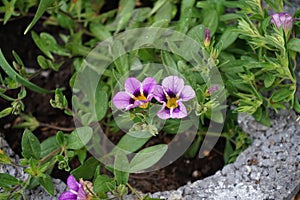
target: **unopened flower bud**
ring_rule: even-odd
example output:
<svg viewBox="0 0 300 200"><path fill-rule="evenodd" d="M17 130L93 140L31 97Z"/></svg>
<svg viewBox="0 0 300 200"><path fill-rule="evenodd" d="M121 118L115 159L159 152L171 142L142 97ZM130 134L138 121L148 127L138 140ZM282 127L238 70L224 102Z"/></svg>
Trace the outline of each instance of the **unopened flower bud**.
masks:
<svg viewBox="0 0 300 200"><path fill-rule="evenodd" d="M211 39L210 33L210 30L209 29L205 29L204 34L204 45L207 49L210 45Z"/></svg>
<svg viewBox="0 0 300 200"><path fill-rule="evenodd" d="M209 96L213 94L211 93L213 93L219 90L219 89L218 85L213 85L213 86L207 89L206 91L206 95Z"/></svg>

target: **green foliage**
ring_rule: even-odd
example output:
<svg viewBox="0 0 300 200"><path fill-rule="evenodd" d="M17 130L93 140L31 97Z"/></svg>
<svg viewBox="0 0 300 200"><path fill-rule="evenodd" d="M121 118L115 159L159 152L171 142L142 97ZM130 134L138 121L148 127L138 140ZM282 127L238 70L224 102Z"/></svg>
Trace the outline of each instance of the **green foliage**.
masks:
<svg viewBox="0 0 300 200"><path fill-rule="evenodd" d="M22 155L26 158L28 159L32 157L36 159L38 159L40 158L41 150L41 146L39 141L35 135L30 131L29 130L25 130L22 137Z"/></svg>
<svg viewBox="0 0 300 200"><path fill-rule="evenodd" d="M168 146L163 144L159 144L161 145L157 145L146 148L140 151L134 156L130 162L129 166L131 172L136 172L141 170L146 169L150 167L160 160L161 157L166 153Z"/></svg>
<svg viewBox="0 0 300 200"><path fill-rule="evenodd" d="M99 165L99 161L92 157L88 159L84 162L84 164L73 170L71 172L74 176L79 178L88 179L92 178L98 165Z"/></svg>

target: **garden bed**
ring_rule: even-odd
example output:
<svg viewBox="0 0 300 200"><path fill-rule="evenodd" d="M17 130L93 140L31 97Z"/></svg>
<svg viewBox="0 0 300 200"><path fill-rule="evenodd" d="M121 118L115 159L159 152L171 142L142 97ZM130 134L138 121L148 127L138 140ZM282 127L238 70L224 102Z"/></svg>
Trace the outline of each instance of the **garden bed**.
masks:
<svg viewBox="0 0 300 200"><path fill-rule="evenodd" d="M239 119L239 123L243 130L249 134L253 140L252 145L241 154L234 163L227 165L215 174L202 180L199 180L181 187L176 190L157 192L151 195L153 197L172 200L189 199L241 199L245 200L260 199L274 199L278 200L282 199L287 200L292 199L300 189L300 124L296 121L297 117L292 110L283 111L276 115L273 115L271 127L266 127L258 123L251 117L244 115L240 115ZM61 181L54 178L56 198L48 195L41 187L27 192L28 199L36 200L43 199L56 199L59 194L66 189L66 185ZM27 178L23 171L15 167L1 166L0 173L8 173L21 179ZM0 138L0 149L4 148L7 154L18 161L18 156L15 155L3 138ZM134 197L127 196L126 199L134 199Z"/></svg>

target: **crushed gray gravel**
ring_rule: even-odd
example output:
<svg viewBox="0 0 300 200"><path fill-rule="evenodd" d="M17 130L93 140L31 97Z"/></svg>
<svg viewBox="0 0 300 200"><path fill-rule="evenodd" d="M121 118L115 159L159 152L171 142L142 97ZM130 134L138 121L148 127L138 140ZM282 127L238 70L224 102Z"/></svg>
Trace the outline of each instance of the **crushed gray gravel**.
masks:
<svg viewBox="0 0 300 200"><path fill-rule="evenodd" d="M182 187L175 191L171 191L159 192L152 194L152 197L167 199L172 200L182 199L186 200L199 199L218 200L222 199L231 200L251 200L255 199L262 200L266 199L283 200L289 200L293 198L300 189L300 126L296 120L298 116L292 111L288 110L281 112L273 117L271 127L266 127L256 122L252 117L244 115L239 115L239 123L243 130L248 133L253 140L252 145L242 153L240 154L235 162L226 166L214 175L207 178Z"/></svg>

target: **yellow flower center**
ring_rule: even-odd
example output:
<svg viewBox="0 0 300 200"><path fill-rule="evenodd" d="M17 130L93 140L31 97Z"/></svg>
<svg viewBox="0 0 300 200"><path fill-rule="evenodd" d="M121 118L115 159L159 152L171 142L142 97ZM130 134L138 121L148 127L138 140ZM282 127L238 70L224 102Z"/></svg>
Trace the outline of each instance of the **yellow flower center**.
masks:
<svg viewBox="0 0 300 200"><path fill-rule="evenodd" d="M134 100L143 100L141 101L147 100L147 97L144 96L144 94L141 94L137 97L133 97ZM142 104L138 107L143 108L147 108L149 104L149 102L145 102L147 103L140 103Z"/></svg>
<svg viewBox="0 0 300 200"><path fill-rule="evenodd" d="M173 109L178 107L177 100L179 100L175 97L171 98L170 97L167 101L167 105L166 103L167 108L172 109Z"/></svg>

